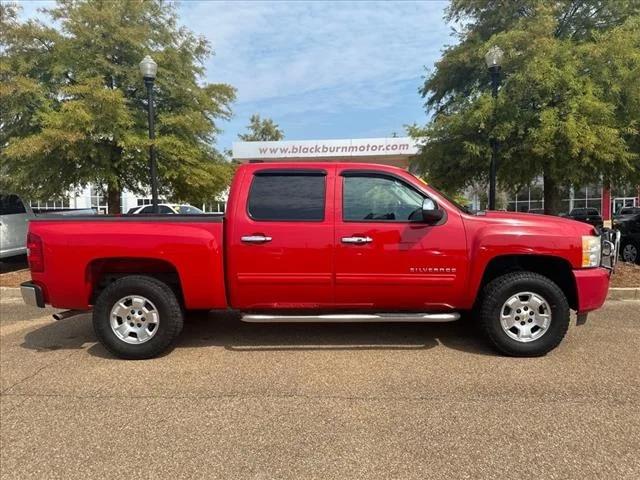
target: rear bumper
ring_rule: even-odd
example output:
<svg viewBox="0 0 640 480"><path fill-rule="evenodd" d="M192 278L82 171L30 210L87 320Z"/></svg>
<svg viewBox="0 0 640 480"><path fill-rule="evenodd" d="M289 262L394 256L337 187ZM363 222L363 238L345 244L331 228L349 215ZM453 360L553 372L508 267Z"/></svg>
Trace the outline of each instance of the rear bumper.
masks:
<svg viewBox="0 0 640 480"><path fill-rule="evenodd" d="M588 312L600 308L604 303L606 299L609 287L610 279L610 270L600 267L594 268L573 270L576 286L578 306L577 311L580 313Z"/></svg>
<svg viewBox="0 0 640 480"><path fill-rule="evenodd" d="M22 283L20 287L23 300L27 305L34 306L41 308L45 308L44 296L41 287L31 282Z"/></svg>

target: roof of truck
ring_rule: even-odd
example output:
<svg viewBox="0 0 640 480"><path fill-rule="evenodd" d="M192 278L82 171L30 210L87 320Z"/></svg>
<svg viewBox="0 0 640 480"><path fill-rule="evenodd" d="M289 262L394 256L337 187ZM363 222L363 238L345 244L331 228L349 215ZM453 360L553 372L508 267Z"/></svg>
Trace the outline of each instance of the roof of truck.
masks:
<svg viewBox="0 0 640 480"><path fill-rule="evenodd" d="M297 169L301 170L308 169L320 169L341 168L371 170L377 170L395 172L407 172L407 170L399 167L376 163L352 162L350 161L338 162L299 161L270 161L268 162L252 162L243 164L238 168L251 170L268 169Z"/></svg>

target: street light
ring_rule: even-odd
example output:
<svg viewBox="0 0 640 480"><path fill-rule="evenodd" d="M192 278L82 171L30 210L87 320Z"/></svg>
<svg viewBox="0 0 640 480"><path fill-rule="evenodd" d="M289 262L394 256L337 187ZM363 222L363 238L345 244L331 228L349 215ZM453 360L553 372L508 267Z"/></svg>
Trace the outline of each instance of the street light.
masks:
<svg viewBox="0 0 640 480"><path fill-rule="evenodd" d="M500 80L499 74L503 57L503 52L498 46L494 46L489 49L485 56L485 61L491 75L492 91L492 95L494 99L493 118L493 125L495 128L495 98L497 98L499 82ZM498 151L498 140L493 137L490 140L492 151L491 156L490 171L489 194L489 210L495 210L496 188L497 155Z"/></svg>
<svg viewBox="0 0 640 480"><path fill-rule="evenodd" d="M149 148L149 158L151 182L153 213L159 213L158 204L158 191L157 168L157 164L154 143L155 136L154 119L154 96L153 87L157 71L157 64L148 54L139 64L140 71L143 77L145 85L147 89L148 105L148 115L149 137L151 141Z"/></svg>

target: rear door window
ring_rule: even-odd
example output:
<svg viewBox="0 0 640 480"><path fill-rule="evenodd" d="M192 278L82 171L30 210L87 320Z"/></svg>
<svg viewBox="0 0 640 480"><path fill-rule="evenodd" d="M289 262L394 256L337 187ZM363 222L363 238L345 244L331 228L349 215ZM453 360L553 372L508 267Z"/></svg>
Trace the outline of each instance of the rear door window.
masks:
<svg viewBox="0 0 640 480"><path fill-rule="evenodd" d="M18 196L14 195L0 195L0 215L23 214L27 212L23 203Z"/></svg>
<svg viewBox="0 0 640 480"><path fill-rule="evenodd" d="M252 219L260 221L324 221L325 197L325 173L321 171L304 172L300 171L279 171L275 170L258 172L254 176L250 190L247 208L248 214Z"/></svg>

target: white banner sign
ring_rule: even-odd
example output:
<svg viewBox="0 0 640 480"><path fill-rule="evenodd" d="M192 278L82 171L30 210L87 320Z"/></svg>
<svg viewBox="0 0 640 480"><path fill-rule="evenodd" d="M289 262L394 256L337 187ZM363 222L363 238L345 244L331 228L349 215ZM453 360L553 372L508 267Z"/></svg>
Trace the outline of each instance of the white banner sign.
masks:
<svg viewBox="0 0 640 480"><path fill-rule="evenodd" d="M419 151L418 146L411 137L390 137L387 138L347 139L337 140L301 140L262 142L233 142L233 159L241 160L287 158L315 158L338 157L407 156L416 155Z"/></svg>

